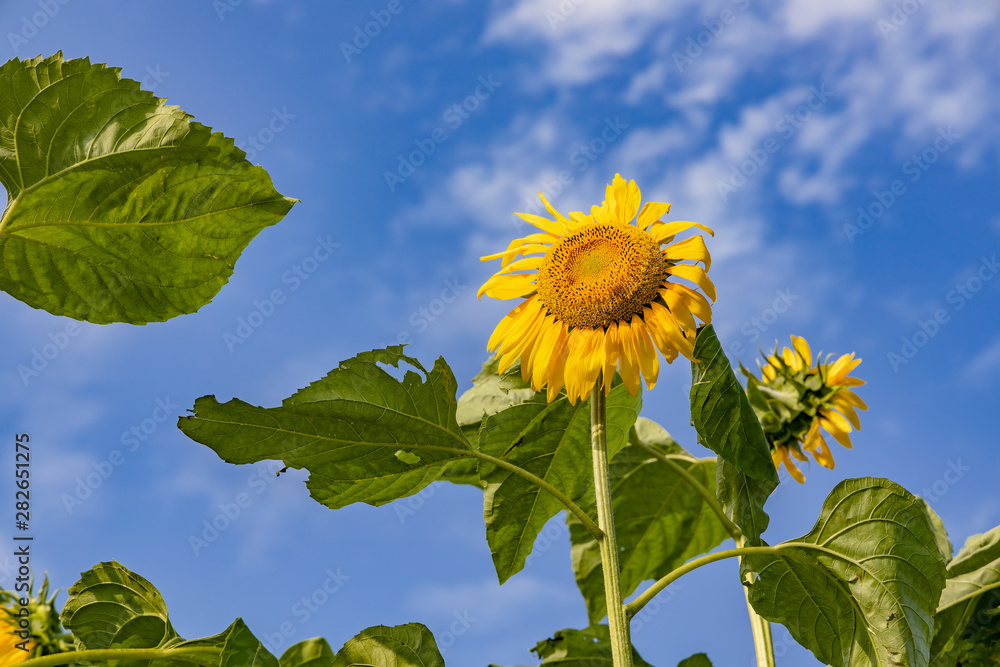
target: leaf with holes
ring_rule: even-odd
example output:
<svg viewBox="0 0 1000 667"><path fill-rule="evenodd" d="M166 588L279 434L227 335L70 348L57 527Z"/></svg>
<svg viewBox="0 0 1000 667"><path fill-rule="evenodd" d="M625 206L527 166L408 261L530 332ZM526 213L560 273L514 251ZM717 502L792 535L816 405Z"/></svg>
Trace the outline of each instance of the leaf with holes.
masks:
<svg viewBox="0 0 1000 667"><path fill-rule="evenodd" d="M944 560L922 501L889 480L867 478L844 481L835 487L825 501L819 519L810 534L772 547L758 547L741 561L743 573L754 572L759 576L749 587L749 598L754 608L763 618L784 624L799 643L810 649L822 663L836 667L904 666L926 667L930 656L934 612L945 581Z"/></svg>
<svg viewBox="0 0 1000 667"><path fill-rule="evenodd" d="M280 459L287 467L309 469L307 485L314 499L334 510L359 501L378 506L417 493L439 477L443 464L470 456L472 449L455 419L457 384L450 368L441 357L429 372L415 359L402 354L402 345L360 354L342 363L325 377L285 399L280 407L268 408L254 406L237 399L221 404L212 395L196 400L193 416L180 418L178 427L192 439L206 445L229 463L241 464ZM410 366L399 381L379 365Z"/></svg>
<svg viewBox="0 0 1000 667"><path fill-rule="evenodd" d="M191 120L191 116L142 89L137 81L121 78L118 69L58 55L9 61L0 68L0 179L9 198L0 221L0 288L29 305L56 314L96 323L121 322L143 324L193 312L209 302L231 276L240 253L261 230L280 221L296 201L278 194L265 170L251 164L229 138Z"/></svg>

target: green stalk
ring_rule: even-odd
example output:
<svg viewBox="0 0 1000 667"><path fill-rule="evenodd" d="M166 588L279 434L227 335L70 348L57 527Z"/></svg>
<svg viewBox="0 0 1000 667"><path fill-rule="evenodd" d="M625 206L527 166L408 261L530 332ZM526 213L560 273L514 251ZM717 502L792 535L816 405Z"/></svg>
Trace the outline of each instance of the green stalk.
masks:
<svg viewBox="0 0 1000 667"><path fill-rule="evenodd" d="M35 658L19 663L21 667L54 667L78 663L82 664L115 660L143 660L170 659L208 667L218 664L222 649L210 647L192 647L190 648L146 649L98 649L64 652Z"/></svg>
<svg viewBox="0 0 1000 667"><path fill-rule="evenodd" d="M596 502L598 515L598 525L603 534L598 540L602 564L613 662L614 667L632 667L632 648L629 633L629 625L621 592L618 553L612 511L606 433L606 397L602 389L600 375L591 393L591 433Z"/></svg>
<svg viewBox="0 0 1000 667"><path fill-rule="evenodd" d="M770 622L758 615L750 603L749 596L749 587L743 586L753 634L758 667L776 667L774 655Z"/></svg>

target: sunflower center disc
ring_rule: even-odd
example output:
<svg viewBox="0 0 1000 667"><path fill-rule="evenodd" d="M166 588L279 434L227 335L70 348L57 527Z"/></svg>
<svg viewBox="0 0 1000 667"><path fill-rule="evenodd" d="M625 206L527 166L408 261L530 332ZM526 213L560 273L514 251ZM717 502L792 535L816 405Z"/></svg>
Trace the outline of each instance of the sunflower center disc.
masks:
<svg viewBox="0 0 1000 667"><path fill-rule="evenodd" d="M565 237L549 252L538 271L537 286L539 295L550 313L571 326L592 328L603 327L619 321L630 321L633 315L641 313L643 307L655 299L666 275L666 263L657 243L647 234L633 225L594 224L579 229Z"/></svg>

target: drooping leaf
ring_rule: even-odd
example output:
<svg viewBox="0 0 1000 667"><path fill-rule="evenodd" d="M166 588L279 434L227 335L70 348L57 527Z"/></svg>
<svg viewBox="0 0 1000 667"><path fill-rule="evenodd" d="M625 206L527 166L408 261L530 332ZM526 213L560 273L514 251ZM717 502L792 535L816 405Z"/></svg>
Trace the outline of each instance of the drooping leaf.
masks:
<svg viewBox="0 0 1000 667"><path fill-rule="evenodd" d="M692 361L693 381L691 392L692 419L700 442L749 477L764 482L778 483L778 478L763 431L744 391L739 383L711 324L700 329L696 339Z"/></svg>
<svg viewBox="0 0 1000 667"><path fill-rule="evenodd" d="M490 416L481 432L480 451L521 467L552 485L585 510L593 506L593 471L590 435L590 404L582 401L572 406L564 396L548 404L543 394ZM480 478L485 482L484 514L488 541L500 583L522 569L537 537L547 521L565 508L560 501L522 477L487 461L479 461ZM641 407L641 396L631 397L623 384L617 384L607 398L607 437L609 457L613 457L624 445Z"/></svg>
<svg viewBox="0 0 1000 667"><path fill-rule="evenodd" d="M777 485L770 481L763 481L752 478L737 469L735 465L719 457L717 461L716 480L717 496L722 507L727 516L743 533L747 540L747 544L752 546L762 544L761 536L769 524L769 518L764 509L764 504Z"/></svg>
<svg viewBox="0 0 1000 667"><path fill-rule="evenodd" d="M767 553L743 556L742 572L757 572L758 578L750 584L749 597L756 611L767 620L783 623L798 642L811 650L822 663L839 667L925 667L930 657L934 610L944 584L944 562L928 517L919 499L889 480L866 478L843 481L832 490L811 533L768 549Z"/></svg>
<svg viewBox="0 0 1000 667"><path fill-rule="evenodd" d="M936 661L942 661L945 656L959 652L964 638L975 634L978 628L997 622L990 613L981 613L982 609L989 609L1000 606L1000 525L987 533L971 536L957 555L948 563L946 584L940 599L935 620L935 632L932 651ZM982 604L984 596L991 598Z"/></svg>
<svg viewBox="0 0 1000 667"><path fill-rule="evenodd" d="M444 663L432 633L420 623L410 623L393 627L376 626L365 629L345 644L337 654L333 662L333 667L444 667Z"/></svg>
<svg viewBox="0 0 1000 667"><path fill-rule="evenodd" d="M530 650L542 660L541 665L559 665L559 667L613 667L609 628L605 625L593 625L584 630L566 629L556 632L552 638L539 642ZM634 667L651 667L633 647L632 658Z"/></svg>
<svg viewBox="0 0 1000 667"><path fill-rule="evenodd" d="M610 467L612 505L620 554L621 584L623 598L631 595L643 581L661 578L691 558L710 551L729 537L724 525L696 489L673 468L642 447L640 442L682 467L714 496L716 459L698 459L685 452L660 425L641 417L637 421L628 444L612 461ZM590 621L596 623L606 616L606 602L599 544L574 515L569 514L566 519L570 527L573 566L577 582L586 604Z"/></svg>
<svg viewBox="0 0 1000 667"><path fill-rule="evenodd" d="M240 464L279 459L288 467L309 469L307 485L314 499L335 510L355 502L381 505L419 492L439 476L442 464L468 456L471 448L455 419L457 383L443 358L439 358L432 370L426 372L417 360L402 354L402 345L364 353L345 361L323 378L284 400L281 407L259 408L237 399L221 404L212 395L196 400L193 416L180 418L178 426L189 437L212 448L224 461ZM379 366L379 362L397 367L402 363L420 371L408 370L400 382Z"/></svg>
<svg viewBox="0 0 1000 667"><path fill-rule="evenodd" d="M229 278L242 251L261 230L278 222L296 202L277 193L266 171L249 163L230 138L192 121L190 115L143 90L138 82L120 78L119 69L91 64L88 59L65 60L60 55L9 61L0 68L0 179L9 196L0 224L0 288L29 305L53 313L96 323L161 321L197 310L211 300Z"/></svg>
<svg viewBox="0 0 1000 667"><path fill-rule="evenodd" d="M693 378L691 393L692 418L700 443L718 454L717 481L718 498L728 517L740 528L750 545L761 544L760 538L768 524L768 517L762 507L779 482L763 430L723 351L712 326L702 327L697 336L692 364Z"/></svg>
<svg viewBox="0 0 1000 667"><path fill-rule="evenodd" d="M153 648L160 647L181 640L169 621L166 604L157 589L147 580L116 562L102 562L81 575L81 579L68 590L68 598L61 613L62 625L75 636L79 649L138 648Z"/></svg>
<svg viewBox="0 0 1000 667"><path fill-rule="evenodd" d="M299 642L289 647L282 655L279 660L280 667L332 667L335 654L325 639L317 637Z"/></svg>
<svg viewBox="0 0 1000 667"><path fill-rule="evenodd" d="M711 662L705 653L697 653L681 661L678 665L678 667L713 667Z"/></svg>

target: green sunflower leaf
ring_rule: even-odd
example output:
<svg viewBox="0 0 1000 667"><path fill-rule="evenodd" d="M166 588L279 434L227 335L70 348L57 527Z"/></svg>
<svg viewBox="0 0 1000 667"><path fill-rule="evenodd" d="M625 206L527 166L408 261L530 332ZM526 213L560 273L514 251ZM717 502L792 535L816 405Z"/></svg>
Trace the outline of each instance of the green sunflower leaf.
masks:
<svg viewBox="0 0 1000 667"><path fill-rule="evenodd" d="M976 614L982 608L996 607L1000 602L1000 525L984 534L970 536L960 552L948 564L946 585L940 599L935 620L935 632L932 650L934 657L938 660L960 648L966 635L975 635L978 626L988 625L975 617L982 616L985 621L989 621L989 614ZM994 598L986 605L980 604L984 597Z"/></svg>
<svg viewBox="0 0 1000 667"><path fill-rule="evenodd" d="M609 629L607 625L593 625L584 630L564 629L556 632L552 638L539 642L530 650L542 660L541 665L559 665L559 667L609 667L613 666ZM634 667L651 667L633 647L632 660Z"/></svg>
<svg viewBox="0 0 1000 667"><path fill-rule="evenodd" d="M68 598L61 613L62 625L76 637L78 650L118 648L155 648L182 641L169 621L166 604L157 589L147 580L116 562L101 563L81 575L81 579L68 590Z"/></svg>
<svg viewBox="0 0 1000 667"><path fill-rule="evenodd" d="M549 404L541 393L534 398L496 413L487 419L480 436L480 451L516 465L549 483L585 510L594 506L589 402L581 401L572 406L564 396ZM484 514L488 541L499 580L501 584L522 569L538 535L546 523L565 507L558 499L522 477L487 461L479 461L480 478L485 483ZM617 384L607 398L607 439L610 458L623 448L641 407L641 395L632 398L623 384Z"/></svg>
<svg viewBox="0 0 1000 667"><path fill-rule="evenodd" d="M280 459L287 467L309 469L308 489L317 501L335 510L356 502L380 505L417 493L439 477L443 464L469 456L471 448L456 420L456 380L443 357L428 372L415 359L402 354L402 345L360 354L342 363L323 378L284 400L281 407L263 408L236 399L220 404L212 395L196 400L192 416L179 419L178 427L192 439L208 446L229 463L241 464ZM411 366L399 381L379 365Z"/></svg>
<svg viewBox="0 0 1000 667"><path fill-rule="evenodd" d="M640 417L632 430L629 443L610 463L611 492L616 537L620 550L621 586L624 598L630 596L643 581L661 578L691 558L710 551L729 537L724 525L696 489L672 466L656 456L665 457L685 470L711 494L715 494L715 458L697 459L678 446L664 429L654 422ZM599 544L574 515L568 514L572 546L572 560L577 583L585 600L590 621L595 624L607 615L606 602Z"/></svg>
<svg viewBox="0 0 1000 667"><path fill-rule="evenodd" d="M9 198L0 221L0 288L34 308L95 323L163 321L205 306L227 281L241 252L260 231L282 219L296 201L279 195L264 169L251 165L231 139L191 120L191 116L142 89L137 81L120 78L120 69L91 64L88 59L65 60L60 53L50 57L9 61L0 68L0 179Z"/></svg>
<svg viewBox="0 0 1000 667"><path fill-rule="evenodd" d="M289 647L282 655L279 660L280 667L332 667L335 655L325 638L313 638L296 643Z"/></svg>
<svg viewBox="0 0 1000 667"><path fill-rule="evenodd" d="M423 625L416 622L392 627L376 626L365 629L346 643L336 655L332 667L444 667L444 663L432 633Z"/></svg>
<svg viewBox="0 0 1000 667"><path fill-rule="evenodd" d="M695 343L692 362L693 380L691 392L692 419L700 442L748 476L761 482L777 484L778 479L766 438L744 390L739 383L711 325L707 325L699 331Z"/></svg>
<svg viewBox="0 0 1000 667"><path fill-rule="evenodd" d="M742 532L746 538L747 544L752 546L762 544L761 536L769 524L769 517L764 509L764 504L777 485L773 482L757 480L746 475L730 462L720 457L717 461L716 476L716 489L719 502L727 516Z"/></svg>
<svg viewBox="0 0 1000 667"><path fill-rule="evenodd" d="M756 572L758 578L749 585L749 598L755 610L767 620L784 624L799 643L811 650L821 663L838 667L925 667L929 662L936 604L945 583L945 566L930 521L920 500L892 481L870 478L847 480L837 485L825 501L817 523L809 534L742 558L742 573Z"/></svg>

